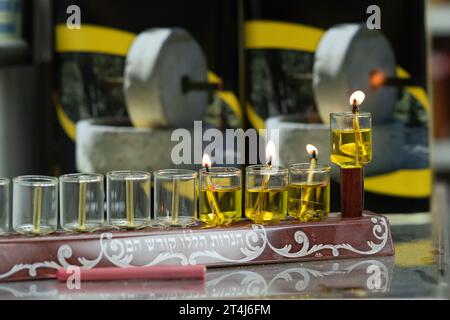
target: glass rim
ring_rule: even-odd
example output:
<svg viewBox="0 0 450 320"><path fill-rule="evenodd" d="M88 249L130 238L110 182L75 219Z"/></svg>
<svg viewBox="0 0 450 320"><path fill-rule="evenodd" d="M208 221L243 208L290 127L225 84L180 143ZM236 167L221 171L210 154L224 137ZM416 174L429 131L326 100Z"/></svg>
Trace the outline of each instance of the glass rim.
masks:
<svg viewBox="0 0 450 320"><path fill-rule="evenodd" d="M14 178L13 181L16 185L17 184L32 186L55 186L59 183L57 182L59 181L57 177L40 175L27 175L23 176L19 176Z"/></svg>
<svg viewBox="0 0 450 320"><path fill-rule="evenodd" d="M187 169L162 169L154 172L154 177L169 179L173 178L190 179L196 178L198 177L198 173L196 171Z"/></svg>
<svg viewBox="0 0 450 320"><path fill-rule="evenodd" d="M268 173L273 174L281 174L288 173L288 168L281 166L272 166L268 167L267 165L262 164L258 164L256 165L251 165L246 167L245 170L248 175L248 173L259 174L257 173L266 174Z"/></svg>
<svg viewBox="0 0 450 320"><path fill-rule="evenodd" d="M316 164L316 166L315 167L311 169L310 167L310 163L294 163L289 166L289 172L292 173L311 172L331 172L331 166L324 164Z"/></svg>
<svg viewBox="0 0 450 320"><path fill-rule="evenodd" d="M354 117L355 115L359 118L370 118L372 115L372 113L368 112L359 112L356 114L351 111L344 111L346 112L342 112L330 113L330 118L334 118L347 117L351 116Z"/></svg>
<svg viewBox="0 0 450 320"><path fill-rule="evenodd" d="M203 168L199 171L201 175L207 175L215 177L219 176L222 177L229 177L240 176L242 171L238 168L234 167L211 167L208 172L206 169L207 168Z"/></svg>
<svg viewBox="0 0 450 320"><path fill-rule="evenodd" d="M108 179L117 180L129 180L127 179L135 180L139 180L150 179L152 174L146 171L134 170L118 170L116 171L111 171L106 174L106 175Z"/></svg>
<svg viewBox="0 0 450 320"><path fill-rule="evenodd" d="M10 179L8 178L0 177L0 185L4 186L5 185L9 185L10 183Z"/></svg>
<svg viewBox="0 0 450 320"><path fill-rule="evenodd" d="M60 182L73 183L88 182L86 183L95 182L102 182L104 178L105 177L101 174L93 173L72 173L70 174L66 174L59 177Z"/></svg>

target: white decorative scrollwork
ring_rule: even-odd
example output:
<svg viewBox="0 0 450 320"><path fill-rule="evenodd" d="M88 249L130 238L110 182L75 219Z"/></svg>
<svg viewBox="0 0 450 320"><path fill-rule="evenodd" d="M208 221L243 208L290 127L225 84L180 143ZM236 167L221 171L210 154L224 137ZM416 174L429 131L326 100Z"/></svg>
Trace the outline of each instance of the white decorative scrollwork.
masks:
<svg viewBox="0 0 450 320"><path fill-rule="evenodd" d="M385 246L388 240L389 235L389 231L385 217L378 218L372 217L371 221L374 225L372 229L373 236L381 242L377 243L368 239L367 244L370 249L365 251L358 249L347 243L341 244L315 244L310 249L310 244L308 236L302 231L296 231L294 235L294 239L297 243L302 245L301 249L296 252L290 252L292 248L291 243L282 248L275 248L269 241L268 244L273 251L282 256L290 258L296 258L308 256L312 254L317 253L323 250L331 250L333 256L337 258L340 254L340 249L344 249L361 255L366 255L366 256L375 254L381 251Z"/></svg>
<svg viewBox="0 0 450 320"><path fill-rule="evenodd" d="M56 269L55 270L62 268L56 262L48 261L43 261L45 262L41 262L32 264L17 264L13 267L7 272L3 274L0 275L0 280L5 279L19 272L24 270L28 270L28 273L30 277L35 277L37 274L37 269L44 268Z"/></svg>
<svg viewBox="0 0 450 320"><path fill-rule="evenodd" d="M216 259L216 261L228 262L237 264L252 261L261 255L264 251L268 242L267 237L264 231L264 227L260 225L252 225L252 230L246 233L245 240L245 247L240 247L240 251L244 256L243 258L237 259L228 258L219 253L215 250L211 250L197 251L192 253L189 258L189 264L194 265L198 264L197 259L201 257L212 259Z"/></svg>

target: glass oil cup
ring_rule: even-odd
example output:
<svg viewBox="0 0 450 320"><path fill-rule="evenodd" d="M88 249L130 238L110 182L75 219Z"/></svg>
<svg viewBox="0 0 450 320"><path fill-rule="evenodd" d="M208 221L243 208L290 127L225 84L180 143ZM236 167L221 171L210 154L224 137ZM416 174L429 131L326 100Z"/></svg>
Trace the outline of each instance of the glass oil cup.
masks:
<svg viewBox="0 0 450 320"><path fill-rule="evenodd" d="M143 171L114 171L107 174L107 215L108 223L112 226L124 229L131 229L144 228L150 224L151 216L150 206L151 192L151 174Z"/></svg>
<svg viewBox="0 0 450 320"><path fill-rule="evenodd" d="M56 231L57 227L58 213L58 178L54 177L40 176L21 176L13 179L13 228L18 233L26 235L46 235Z"/></svg>
<svg viewBox="0 0 450 320"><path fill-rule="evenodd" d="M319 221L328 216L330 209L330 174L331 170L329 166L317 164L313 169L309 163L301 163L299 164L294 164L289 167L289 187L288 210L289 215L303 222L312 221Z"/></svg>
<svg viewBox="0 0 450 320"><path fill-rule="evenodd" d="M372 159L372 118L371 113L359 113L355 114L351 112L344 112L340 113L331 113L330 117L331 133L330 160L342 168L357 168L369 163Z"/></svg>
<svg viewBox="0 0 450 320"><path fill-rule="evenodd" d="M9 179L4 178L0 178L0 236L8 234L9 230L9 202L10 200L9 195L10 183Z"/></svg>
<svg viewBox="0 0 450 320"><path fill-rule="evenodd" d="M270 167L263 165L254 165L246 168L246 180L245 215L255 223L262 224L276 223L286 219L287 211L288 183L288 169L281 167Z"/></svg>
<svg viewBox="0 0 450 320"><path fill-rule="evenodd" d="M200 220L209 226L215 226L228 225L234 222L240 221L242 214L242 200L241 177L241 170L231 167L213 167L208 170L204 169L200 170L200 185L199 208L199 216Z"/></svg>
<svg viewBox="0 0 450 320"><path fill-rule="evenodd" d="M196 219L197 209L197 194L198 182L197 184L198 175L195 171L179 169L167 169L154 172L154 214L156 224L168 227L184 227L194 223Z"/></svg>
<svg viewBox="0 0 450 320"><path fill-rule="evenodd" d="M104 179L102 174L88 174L78 173L64 175L59 178L60 184L60 222L63 229L74 232L92 232L102 228L105 222L104 213Z"/></svg>

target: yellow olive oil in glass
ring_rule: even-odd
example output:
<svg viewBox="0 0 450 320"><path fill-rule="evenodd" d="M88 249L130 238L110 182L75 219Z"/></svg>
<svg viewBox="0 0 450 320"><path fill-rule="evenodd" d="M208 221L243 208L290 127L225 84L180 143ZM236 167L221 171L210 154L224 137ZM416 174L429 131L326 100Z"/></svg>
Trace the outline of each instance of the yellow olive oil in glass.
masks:
<svg viewBox="0 0 450 320"><path fill-rule="evenodd" d="M200 220L208 225L213 226L226 225L240 221L242 209L242 189L239 187L229 187L220 186L209 189L202 189L200 193L200 207L199 216ZM212 197L214 198L218 208L215 207Z"/></svg>
<svg viewBox="0 0 450 320"><path fill-rule="evenodd" d="M207 225L211 227L222 226L226 226L236 222L240 221L242 214L242 203L241 170L233 167L214 167L210 168L204 168L200 170L199 219Z"/></svg>
<svg viewBox="0 0 450 320"><path fill-rule="evenodd" d="M289 192L288 211L289 215L303 222L312 221L319 221L328 216L330 209L330 189L329 184L321 183L312 184L302 183L291 183L289 187Z"/></svg>
<svg viewBox="0 0 450 320"><path fill-rule="evenodd" d="M370 127L369 129L363 129L355 130L351 129L337 130L332 130L331 151L331 161L343 168L351 168L360 167L370 162L372 158L372 136Z"/></svg>
<svg viewBox="0 0 450 320"><path fill-rule="evenodd" d="M245 202L246 204L246 212L245 210L246 217L256 223L261 224L275 223L286 219L288 190L287 188L268 188L256 187L247 189Z"/></svg>

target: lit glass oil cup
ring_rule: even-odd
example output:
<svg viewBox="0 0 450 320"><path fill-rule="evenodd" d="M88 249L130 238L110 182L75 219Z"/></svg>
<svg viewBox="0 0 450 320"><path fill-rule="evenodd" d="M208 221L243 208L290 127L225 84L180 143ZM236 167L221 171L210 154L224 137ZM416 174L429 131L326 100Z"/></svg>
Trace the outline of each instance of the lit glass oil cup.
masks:
<svg viewBox="0 0 450 320"><path fill-rule="evenodd" d="M330 157L331 162L336 164L343 168L355 168L360 167L372 161L372 118L371 114L366 112L355 114L351 112L344 112L340 113L330 113L331 137L331 144L330 148L331 152Z"/></svg>
<svg viewBox="0 0 450 320"><path fill-rule="evenodd" d="M18 233L26 235L46 235L56 231L58 219L58 178L54 177L40 176L21 176L13 179L13 229Z"/></svg>
<svg viewBox="0 0 450 320"><path fill-rule="evenodd" d="M63 229L74 232L92 232L103 227L105 222L104 213L104 177L100 174L88 174L78 173L64 175L59 178L60 186L60 223Z"/></svg>
<svg viewBox="0 0 450 320"><path fill-rule="evenodd" d="M245 213L246 217L255 223L262 224L276 223L286 219L287 213L288 183L288 169L281 167L268 167L264 165L254 165L246 167L246 183L245 206Z"/></svg>
<svg viewBox="0 0 450 320"><path fill-rule="evenodd" d="M10 183L9 179L4 178L0 178L0 236L8 234L9 230L9 202L10 200L9 195Z"/></svg>
<svg viewBox="0 0 450 320"><path fill-rule="evenodd" d="M150 208L151 194L151 174L143 171L114 171L107 173L107 219L109 225L123 229L134 229L143 228L149 225L151 221L151 212Z"/></svg>
<svg viewBox="0 0 450 320"><path fill-rule="evenodd" d="M331 170L330 166L317 164L314 169L310 167L310 163L301 163L299 164L294 164L289 167L289 187L288 210L289 215L303 222L312 221L319 221L328 216L330 211L330 174Z"/></svg>
<svg viewBox="0 0 450 320"><path fill-rule="evenodd" d="M197 215L197 205L198 173L194 171L181 169L167 169L154 172L154 215L156 224L168 227L184 227L195 223Z"/></svg>
<svg viewBox="0 0 450 320"><path fill-rule="evenodd" d="M205 168L200 171L200 185L199 208L199 217L201 221L210 226L228 225L234 222L240 221L242 214L242 199L241 176L241 170L231 167L211 167L208 172Z"/></svg>

